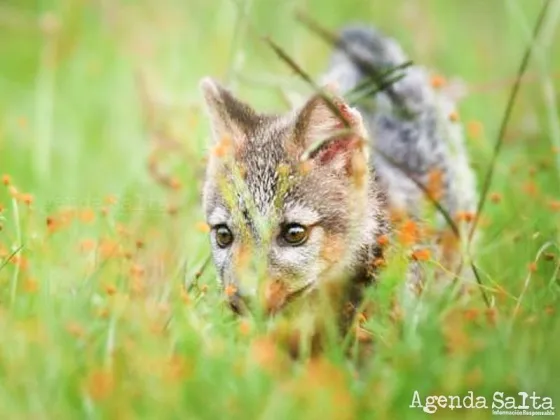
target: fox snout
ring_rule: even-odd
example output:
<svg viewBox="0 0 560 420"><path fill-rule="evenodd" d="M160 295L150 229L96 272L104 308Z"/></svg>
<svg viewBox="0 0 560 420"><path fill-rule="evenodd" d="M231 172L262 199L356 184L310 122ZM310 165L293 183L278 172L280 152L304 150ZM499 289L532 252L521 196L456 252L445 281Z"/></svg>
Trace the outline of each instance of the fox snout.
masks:
<svg viewBox="0 0 560 420"><path fill-rule="evenodd" d="M282 275L270 262L266 263L258 260L258 252L249 260L245 250L240 258L239 253L233 253L231 274L226 281L225 288L229 305L233 311L239 314L245 314L256 311L265 315L273 315L278 312L290 302L303 294L307 288L295 286L294 277L287 274Z"/></svg>

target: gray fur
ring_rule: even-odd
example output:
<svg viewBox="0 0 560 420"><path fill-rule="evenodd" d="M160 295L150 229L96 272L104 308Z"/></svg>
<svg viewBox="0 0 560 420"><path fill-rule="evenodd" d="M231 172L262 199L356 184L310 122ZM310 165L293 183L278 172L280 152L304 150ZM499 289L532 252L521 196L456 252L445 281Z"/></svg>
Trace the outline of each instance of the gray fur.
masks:
<svg viewBox="0 0 560 420"><path fill-rule="evenodd" d="M386 190L392 207L405 209L410 214L418 214L418 207L424 195L413 182L383 156L388 156L426 185L429 172L439 168L443 176L442 205L453 217L460 211L473 211L476 203L476 192L474 175L468 162L460 124L449 121L449 116L454 110L453 104L442 95L437 95L431 87L427 71L417 65L406 69L404 77L392 85L391 89L397 96L407 112L402 112L385 91L374 97L374 112L359 107L372 140L374 158L373 163ZM405 63L408 59L398 44L372 28L361 26L352 26L343 30L340 35L344 45L380 72ZM338 50L333 53L328 71L323 77L323 82L337 84L343 93L352 89L366 76L352 61L345 52Z"/></svg>

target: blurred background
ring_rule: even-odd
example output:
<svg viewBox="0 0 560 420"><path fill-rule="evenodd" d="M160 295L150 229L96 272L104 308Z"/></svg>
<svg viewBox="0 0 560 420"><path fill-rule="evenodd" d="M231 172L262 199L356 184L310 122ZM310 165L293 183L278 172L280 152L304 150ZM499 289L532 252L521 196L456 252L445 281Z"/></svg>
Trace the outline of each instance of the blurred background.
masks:
<svg viewBox="0 0 560 420"><path fill-rule="evenodd" d="M284 63L280 62L260 37L269 35L312 75L318 75L326 64L329 47L294 20L294 12L300 9L331 30L356 21L370 22L398 40L414 61L449 79L462 81L467 93L460 105L466 123L477 120L485 129L479 150L492 145L517 68L543 1L474 1L462 3L439 0L359 1L303 1L231 0L206 2L190 1L46 1L4 0L0 6L1 52L3 58L0 67L3 171L23 171L21 181L53 194L105 193L107 188L117 191L151 182L145 170L152 131L164 130L178 143L169 169L184 181L193 180L193 171L204 152L206 124L200 117L199 78L209 74L221 80L260 109L285 110L282 91L301 90ZM535 52L535 58L524 84L523 99L516 108L520 126L536 131L547 120L543 95L543 74L548 74L552 88L557 81L558 51L556 19L548 19Z"/></svg>
<svg viewBox="0 0 560 420"><path fill-rule="evenodd" d="M455 93L471 159L480 181L487 172L510 90L544 1L538 0L302 0L158 0L1 0L0 5L0 225L0 330L0 370L6 376L0 388L0 411L12 418L103 418L158 415L170 417L196 413L196 418L218 418L228 411L233 416L354 418L375 414L398 419L415 414L408 409L413 390L462 392L472 386L490 392L501 387L553 390L553 372L559 373L560 325L556 317L560 196L560 128L558 107L560 67L560 1L552 1L521 88L497 163L481 227L486 234L475 254L494 309L474 309L481 322L451 328L468 333L450 338L441 332L440 315L404 344L392 333L389 320L381 321L384 343L365 382L346 386L355 374L340 358L332 365L313 366L308 391L332 381L342 412L330 410L323 397L297 399L300 388L277 386L278 378L257 366L243 371L247 357L269 367L279 365L267 344L257 340L255 356L249 325L236 323L222 310L212 267L205 265L209 249L199 199L209 135L197 82L208 74L218 79L259 110L287 111L292 93L307 94L309 90L261 39L268 35L311 75L321 75L331 48L296 21L294 13L301 10L333 32L353 21L371 23L399 41L415 63L430 68L435 81ZM458 357L445 351L447 339L466 352ZM156 332L174 318L169 335ZM195 279L200 283L193 290L182 287ZM524 310L518 329L512 317ZM181 381L167 383L166 374Z"/></svg>

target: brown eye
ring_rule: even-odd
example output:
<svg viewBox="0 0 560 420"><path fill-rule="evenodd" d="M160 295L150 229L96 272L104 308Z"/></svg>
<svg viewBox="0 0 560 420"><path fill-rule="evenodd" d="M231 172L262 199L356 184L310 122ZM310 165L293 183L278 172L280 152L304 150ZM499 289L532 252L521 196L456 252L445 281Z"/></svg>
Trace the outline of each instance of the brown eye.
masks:
<svg viewBox="0 0 560 420"><path fill-rule="evenodd" d="M309 236L309 232L308 228L299 224L289 224L284 227L281 234L281 238L283 242L292 246L298 246L304 244L307 240Z"/></svg>
<svg viewBox="0 0 560 420"><path fill-rule="evenodd" d="M234 238L232 233L228 227L224 225L220 225L215 227L215 237L217 245L221 248L225 248L232 244Z"/></svg>

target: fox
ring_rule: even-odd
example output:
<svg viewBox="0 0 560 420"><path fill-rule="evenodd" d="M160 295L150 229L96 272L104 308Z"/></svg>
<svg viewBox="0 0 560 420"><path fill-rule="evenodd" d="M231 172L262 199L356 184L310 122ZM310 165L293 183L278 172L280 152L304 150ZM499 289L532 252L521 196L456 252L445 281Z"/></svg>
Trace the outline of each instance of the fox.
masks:
<svg viewBox="0 0 560 420"><path fill-rule="evenodd" d="M212 133L211 152L208 158L202 197L203 210L209 227L212 258L228 304L235 313L242 314L257 306L270 315L286 310L292 303L314 295L324 284L333 283L342 307L359 308L365 289L376 284L388 237L392 238L399 215L421 223L426 201L425 187L436 174L440 186L437 197L442 209L451 215L473 211L476 203L475 177L470 165L460 122L448 117L456 110L454 102L432 86L429 71L419 65L402 66L408 59L398 42L369 25L355 24L342 29L325 71L320 79L326 91L313 93L305 102L284 113L260 113L209 76L200 82ZM363 103L352 103L346 98L371 76L359 63L364 63L381 73L402 65L401 76L391 86L366 96ZM417 266L403 282L416 291L421 288L422 279Z"/></svg>

